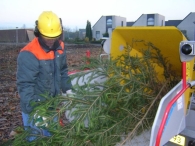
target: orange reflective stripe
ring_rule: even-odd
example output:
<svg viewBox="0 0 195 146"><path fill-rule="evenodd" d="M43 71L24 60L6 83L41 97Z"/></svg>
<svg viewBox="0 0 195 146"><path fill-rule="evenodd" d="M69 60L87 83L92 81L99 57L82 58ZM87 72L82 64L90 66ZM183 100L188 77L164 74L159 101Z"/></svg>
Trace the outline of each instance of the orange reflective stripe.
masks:
<svg viewBox="0 0 195 146"><path fill-rule="evenodd" d="M61 40L60 43L60 45L62 49L63 50L61 50L56 51L60 54L62 54L64 50L64 44Z"/></svg>
<svg viewBox="0 0 195 146"><path fill-rule="evenodd" d="M38 60L49 60L54 59L54 53L55 52L51 51L47 53L42 49L39 43L37 38L34 39L25 47L21 50L21 52L24 51L28 51L35 55ZM63 53L64 47L64 43L62 42L60 42L60 46L62 47L62 50L58 50L58 53L61 54Z"/></svg>

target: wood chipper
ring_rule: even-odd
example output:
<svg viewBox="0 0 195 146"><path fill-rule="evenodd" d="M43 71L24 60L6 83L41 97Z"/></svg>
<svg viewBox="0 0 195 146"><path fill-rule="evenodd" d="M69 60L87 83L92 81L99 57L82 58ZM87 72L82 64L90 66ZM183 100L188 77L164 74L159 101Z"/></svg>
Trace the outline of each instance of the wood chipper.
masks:
<svg viewBox="0 0 195 146"><path fill-rule="evenodd" d="M194 123L195 115L194 106L195 102L194 91L193 86L195 85L194 78L194 49L195 41L181 41L179 47L178 51L180 55L180 59L182 63L182 78L181 82L177 84L174 88L165 95L161 101L154 121L152 129L150 145L152 146L155 145L155 146L162 145L167 146L171 145L194 146L195 144L195 127Z"/></svg>
<svg viewBox="0 0 195 146"><path fill-rule="evenodd" d="M111 38L105 41L104 45L104 49L108 56L116 57L124 53L124 48L127 43L131 45L134 40L143 40L148 42L152 42L155 46L159 48L163 55L168 58L169 61L172 65L172 69L176 70L176 75L180 77L181 81L170 91L162 98L157 111L153 125L151 130L150 139L150 146L173 146L177 145L188 146L195 146L195 98L194 91L193 87L195 83L194 81L195 77L194 72L194 64L195 46L195 42L187 41L185 37L177 28L173 27L117 27L113 32ZM132 55L142 55L138 49L144 47L137 44L132 47ZM163 72L162 67L155 63L157 72ZM160 74L158 75L159 80L163 80L163 76Z"/></svg>
<svg viewBox="0 0 195 146"><path fill-rule="evenodd" d="M124 49L127 44L131 44L131 51L130 56L143 56L142 51L141 53L140 48L144 48L144 43L138 43L141 42L150 42L155 45L155 47L159 48L164 57L168 59L169 63L171 64L171 68L176 72L175 76L179 77L180 81L169 91L161 98L155 118L153 122L151 130L146 132L149 138L148 142L142 140L142 133L138 139L142 141L135 145L132 143L123 145L146 146L185 146L195 146L195 126L194 122L195 118L195 98L193 86L195 85L194 63L195 49L195 41L188 41L182 33L175 27L116 27L113 31L111 36L104 41L103 47L105 54L101 54L100 57L116 58L120 55L125 54L125 49ZM165 80L163 67L156 62L152 62L152 65L155 66L155 69L158 74L157 78L161 81ZM105 78L103 79L100 77L93 82L104 82ZM73 85L78 83L76 79L72 81ZM83 85L83 80L79 80L79 83L79 84ZM84 80L88 80L87 79L89 75L84 78Z"/></svg>

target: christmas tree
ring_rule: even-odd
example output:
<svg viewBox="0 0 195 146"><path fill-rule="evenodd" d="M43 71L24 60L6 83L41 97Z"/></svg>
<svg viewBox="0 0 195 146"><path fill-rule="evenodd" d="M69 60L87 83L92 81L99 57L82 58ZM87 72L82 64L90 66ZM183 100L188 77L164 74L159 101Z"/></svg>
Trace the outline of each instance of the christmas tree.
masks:
<svg viewBox="0 0 195 146"><path fill-rule="evenodd" d="M40 134L32 134L33 129L25 130L22 128L15 129L18 133L15 138L13 145L37 145L41 145L78 146L113 146L119 143L122 145L128 140L130 140L144 131L151 128L161 98L174 86L180 81L171 69L171 66L166 58L163 57L159 49L155 47L152 43L143 41L135 41L132 43L143 43L146 47L139 50L143 55L142 57L135 56L131 56L131 53L133 44L127 44L125 48L125 53L115 58L106 59L92 58L84 58L91 63L81 67L84 68L90 68L90 70L77 73L71 76L71 79L77 80L77 84L74 85L72 94L64 96L59 95L54 98L47 95L43 95L46 100L42 102L39 106L35 108L31 114L32 119L39 119L38 121L34 120L35 124L38 122L38 126L45 128L50 131L52 135L50 137L46 137ZM159 74L156 70L156 64L164 69L164 81L158 78ZM36 139L30 142L26 138L33 135ZM83 82L82 86L79 84L79 80ZM40 117L45 117L41 119L41 121Z"/></svg>

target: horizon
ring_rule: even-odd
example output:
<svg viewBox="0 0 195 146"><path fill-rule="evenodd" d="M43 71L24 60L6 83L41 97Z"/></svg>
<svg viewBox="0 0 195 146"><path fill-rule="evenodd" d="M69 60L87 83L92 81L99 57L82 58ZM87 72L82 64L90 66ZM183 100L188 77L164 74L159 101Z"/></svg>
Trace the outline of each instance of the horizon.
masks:
<svg viewBox="0 0 195 146"><path fill-rule="evenodd" d="M0 29L15 29L16 27L21 28L30 28L34 29L35 23L39 16L43 11L52 11L58 15L58 17L62 19L63 26L71 30L85 29L88 19L91 23L92 28L98 20L103 16L118 16L125 17L127 22L134 22L143 14L159 14L165 16L165 21L172 20L182 20L191 12L195 12L194 5L195 7L195 0L146 0L148 1L142 0L135 0L137 1L131 0L103 0L95 1L87 0L77 1L79 0L66 1L63 3L59 0L36 0L32 1L28 0L1 0L0 19Z"/></svg>
<svg viewBox="0 0 195 146"><path fill-rule="evenodd" d="M7 27L0 26L0 30L15 29L34 29L35 26L23 24L21 27L18 27L20 25L15 26L17 27L12 26L5 26ZM73 32L77 30L75 29L79 30L80 29L84 29L86 28L81 28L70 29L68 26L67 28L69 28L70 32ZM165 22L170 21L174 21L181 20L185 19L185 16L183 19L179 19L165 20ZM134 21L126 21L126 23L129 22L135 22L139 17ZM195 13L193 12L189 12L188 16L190 13ZM152 13L155 14L160 14L158 13ZM113 15L111 16L115 16L117 15ZM65 26L62 27L66 28ZM100 19L102 17L101 15ZM98 18L97 22L99 20ZM162 15L161 13L160 15Z"/></svg>

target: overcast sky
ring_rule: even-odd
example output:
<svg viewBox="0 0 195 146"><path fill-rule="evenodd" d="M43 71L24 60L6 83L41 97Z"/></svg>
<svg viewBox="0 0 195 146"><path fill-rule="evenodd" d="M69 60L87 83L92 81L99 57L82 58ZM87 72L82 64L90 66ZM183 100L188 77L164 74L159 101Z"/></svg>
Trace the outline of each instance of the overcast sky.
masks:
<svg viewBox="0 0 195 146"><path fill-rule="evenodd" d="M34 28L34 23L38 18L40 14L44 11L52 11L62 18L64 26L73 30L83 28L85 28L87 20L89 20L92 26L99 20L101 16L113 15L117 16L126 17L127 22L130 21L135 21L143 14L152 14L157 13L165 16L165 20L181 20L185 18L190 12L195 12L195 0L0 0L0 29L5 28L16 28L16 27L20 28L25 26L27 28Z"/></svg>

